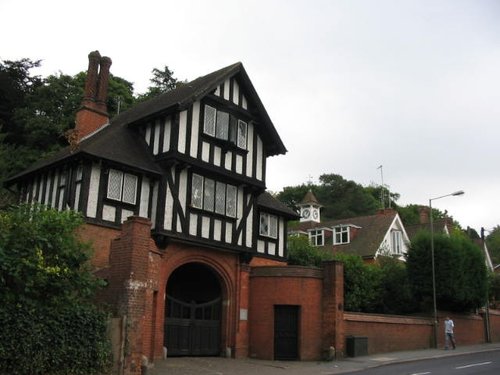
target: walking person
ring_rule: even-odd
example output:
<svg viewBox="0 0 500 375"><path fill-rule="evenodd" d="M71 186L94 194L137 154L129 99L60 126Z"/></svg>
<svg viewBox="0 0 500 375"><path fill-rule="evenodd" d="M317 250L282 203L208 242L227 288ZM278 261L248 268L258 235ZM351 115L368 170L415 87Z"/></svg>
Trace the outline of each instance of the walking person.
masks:
<svg viewBox="0 0 500 375"><path fill-rule="evenodd" d="M444 323L445 331L445 350L448 350L450 342L451 342L453 350L454 349L456 349L456 344L454 336L454 324L453 320L448 317L447 316Z"/></svg>

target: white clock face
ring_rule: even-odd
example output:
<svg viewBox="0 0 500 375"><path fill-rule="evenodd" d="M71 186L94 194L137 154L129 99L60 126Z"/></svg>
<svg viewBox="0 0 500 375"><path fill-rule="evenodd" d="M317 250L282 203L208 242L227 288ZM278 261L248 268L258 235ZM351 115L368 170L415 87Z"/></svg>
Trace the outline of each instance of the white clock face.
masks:
<svg viewBox="0 0 500 375"><path fill-rule="evenodd" d="M307 219L308 217L309 219L310 214L310 210L308 209L304 209L302 213L302 216Z"/></svg>
<svg viewBox="0 0 500 375"><path fill-rule="evenodd" d="M313 217L314 219L318 219L318 217L319 215L317 210L314 210L313 213Z"/></svg>

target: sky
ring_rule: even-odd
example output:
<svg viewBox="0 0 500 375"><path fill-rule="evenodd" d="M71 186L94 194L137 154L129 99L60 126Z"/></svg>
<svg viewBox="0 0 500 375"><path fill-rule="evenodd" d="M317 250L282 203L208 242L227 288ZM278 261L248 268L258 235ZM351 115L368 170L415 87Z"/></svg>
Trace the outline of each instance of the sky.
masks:
<svg viewBox="0 0 500 375"><path fill-rule="evenodd" d="M72 75L87 69L88 53L95 50L112 59L111 73L132 82L137 93L143 93L150 84L151 70L168 65L178 79L191 80L239 61L243 64L287 149L287 154L269 158L267 166L267 189L273 192L309 182L318 183L320 175L334 173L365 186L384 183L392 191L400 194L399 204L429 204L449 214L464 227L493 229L500 221L500 0L236 0L118 1L0 0L0 60L42 59L42 67L32 72L44 76L61 73ZM466 194L435 199L462 189Z"/></svg>

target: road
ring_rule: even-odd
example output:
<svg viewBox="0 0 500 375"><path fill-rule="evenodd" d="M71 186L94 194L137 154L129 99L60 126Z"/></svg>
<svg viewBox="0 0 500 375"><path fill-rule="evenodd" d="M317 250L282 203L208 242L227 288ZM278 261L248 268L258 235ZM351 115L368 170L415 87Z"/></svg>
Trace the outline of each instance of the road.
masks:
<svg viewBox="0 0 500 375"><path fill-rule="evenodd" d="M352 374L363 375L496 375L500 374L500 349L494 351L484 352L432 359L415 361L404 363L384 366L350 373Z"/></svg>

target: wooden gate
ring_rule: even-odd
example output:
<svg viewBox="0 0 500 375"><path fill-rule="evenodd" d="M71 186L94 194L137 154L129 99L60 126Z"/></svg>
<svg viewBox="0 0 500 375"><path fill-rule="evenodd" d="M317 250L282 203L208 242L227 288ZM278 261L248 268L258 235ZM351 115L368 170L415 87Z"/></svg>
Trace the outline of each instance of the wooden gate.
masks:
<svg viewBox="0 0 500 375"><path fill-rule="evenodd" d="M220 330L221 308L221 299L220 297L209 302L198 304L193 301L189 303L167 296L167 307L165 327L164 342L170 356L212 356L220 354Z"/></svg>
<svg viewBox="0 0 500 375"><path fill-rule="evenodd" d="M279 305L274 306L274 357L278 360L293 360L298 359L298 337L299 315L299 306Z"/></svg>

